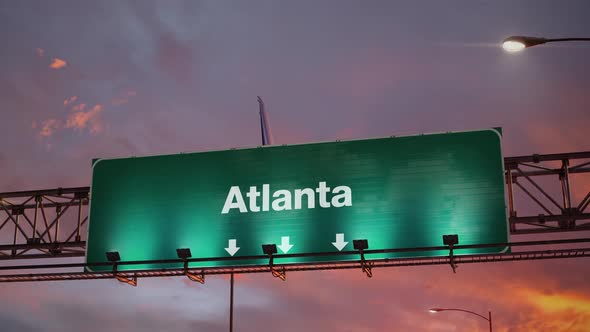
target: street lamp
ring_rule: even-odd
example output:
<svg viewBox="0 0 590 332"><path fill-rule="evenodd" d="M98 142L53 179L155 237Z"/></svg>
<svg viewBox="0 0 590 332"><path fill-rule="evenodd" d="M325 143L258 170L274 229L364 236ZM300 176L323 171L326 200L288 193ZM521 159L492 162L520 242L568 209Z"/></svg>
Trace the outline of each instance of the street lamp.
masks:
<svg viewBox="0 0 590 332"><path fill-rule="evenodd" d="M507 51L512 53L521 51L526 48L547 43L553 42L576 41L590 41L590 38L561 38L553 39L536 37L522 36L512 36L505 39L502 44L503 49Z"/></svg>
<svg viewBox="0 0 590 332"><path fill-rule="evenodd" d="M474 312L468 310L453 308L433 308L429 309L430 314L431 313L435 313L443 311L459 311L469 313L477 316L489 322L489 331L492 332L492 318L491 311L489 311L488 319L484 316Z"/></svg>

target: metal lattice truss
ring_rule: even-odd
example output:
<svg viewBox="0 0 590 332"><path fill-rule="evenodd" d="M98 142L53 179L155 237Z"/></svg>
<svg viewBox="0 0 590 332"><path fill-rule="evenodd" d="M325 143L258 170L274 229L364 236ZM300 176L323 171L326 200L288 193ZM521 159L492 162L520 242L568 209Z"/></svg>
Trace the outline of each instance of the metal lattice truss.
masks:
<svg viewBox="0 0 590 332"><path fill-rule="evenodd" d="M84 256L85 250L86 224L88 220L88 207L89 187L81 187L79 188L62 188L46 190L0 193L0 260L34 258L75 257Z"/></svg>
<svg viewBox="0 0 590 332"><path fill-rule="evenodd" d="M510 234L546 233L550 232L590 230L590 152L582 152L514 157L505 157L506 183L506 190L508 198ZM520 197L522 206L528 205L530 211L522 215L518 214L516 203ZM574 189L585 196L576 203L574 197Z"/></svg>
<svg viewBox="0 0 590 332"><path fill-rule="evenodd" d="M590 152L585 152L509 157L504 159L509 212L510 235L537 234L553 232L590 230ZM0 193L0 263L26 259L81 257L85 255L90 187L80 187ZM559 258L586 257L590 256L590 248L574 249L567 248L542 251L488 255L473 255L431 258L395 259L380 261L371 261L374 267L449 264ZM31 266L32 274L0 275L0 282L13 281L93 279L113 278L113 273L70 272L38 273L36 267L48 267L42 264ZM369 268L359 261L335 264L293 265L284 266L285 271L295 271L325 269ZM125 278L181 275L187 272L183 270L150 271L122 272L116 274ZM212 268L200 272L208 274L268 272L271 268L266 266L235 268ZM8 271L10 266L3 265L0 270ZM583 199L574 199L581 191ZM84 263L77 263L80 270Z"/></svg>

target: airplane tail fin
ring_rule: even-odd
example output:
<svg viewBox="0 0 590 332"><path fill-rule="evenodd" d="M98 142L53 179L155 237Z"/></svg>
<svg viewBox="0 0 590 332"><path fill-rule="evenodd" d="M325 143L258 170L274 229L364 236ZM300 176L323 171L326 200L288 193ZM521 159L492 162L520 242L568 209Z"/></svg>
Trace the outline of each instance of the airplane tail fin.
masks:
<svg viewBox="0 0 590 332"><path fill-rule="evenodd" d="M274 140L271 132L270 127L269 121L267 115L265 111L264 103L261 97L259 96L258 95L259 111L260 115L261 133L262 145L272 145Z"/></svg>

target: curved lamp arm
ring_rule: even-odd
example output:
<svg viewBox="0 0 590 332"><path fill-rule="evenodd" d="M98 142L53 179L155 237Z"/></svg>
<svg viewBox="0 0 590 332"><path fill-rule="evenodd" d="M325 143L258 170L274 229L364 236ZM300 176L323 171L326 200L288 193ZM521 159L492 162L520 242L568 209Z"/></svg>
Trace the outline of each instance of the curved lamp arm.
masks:
<svg viewBox="0 0 590 332"><path fill-rule="evenodd" d="M546 42L554 42L571 41L590 41L590 38L557 38L555 39L546 39Z"/></svg>
<svg viewBox="0 0 590 332"><path fill-rule="evenodd" d="M480 314L467 310L455 308L431 308L433 309L429 309L429 311L435 313L435 312L446 311L459 311L469 313L478 316L483 319L489 322L490 320L490 319Z"/></svg>
<svg viewBox="0 0 590 332"><path fill-rule="evenodd" d="M511 52L517 52L529 47L530 47L547 43L554 42L579 41L590 41L590 38L545 38L525 36L511 36L503 40L502 46L506 51Z"/></svg>

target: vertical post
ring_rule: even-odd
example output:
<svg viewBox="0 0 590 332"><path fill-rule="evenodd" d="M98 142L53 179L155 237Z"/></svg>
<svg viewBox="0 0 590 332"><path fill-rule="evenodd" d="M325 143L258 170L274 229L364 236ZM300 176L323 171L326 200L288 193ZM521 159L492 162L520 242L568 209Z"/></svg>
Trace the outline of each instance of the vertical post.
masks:
<svg viewBox="0 0 590 332"><path fill-rule="evenodd" d="M562 172L563 173L559 174L559 178L561 181L561 190L563 194L563 208L566 209L570 209L571 207L570 193L569 182L569 164L566 158L562 160L562 164L561 168Z"/></svg>
<svg viewBox="0 0 590 332"><path fill-rule="evenodd" d="M488 318L489 324L489 331L492 332L493 332L492 329L492 318L491 311L489 311L489 320Z"/></svg>
<svg viewBox="0 0 590 332"><path fill-rule="evenodd" d="M571 199L569 179L569 163L567 159L563 159L562 162L562 171L559 175L562 187L563 201L563 205L562 214L570 216L572 215L571 203ZM566 228L573 228L575 224L575 218L569 218L561 223L560 221L560 226Z"/></svg>
<svg viewBox="0 0 590 332"><path fill-rule="evenodd" d="M38 211L38 209L41 203L40 196L35 196L35 200L36 204L35 203L34 218L33 231L33 235L32 240L34 244L36 240L37 227Z"/></svg>
<svg viewBox="0 0 590 332"><path fill-rule="evenodd" d="M571 193L570 189L569 172L569 162L566 158L562 162L562 163L564 178L563 178L565 189L564 196L565 194L565 199L567 203L564 207L570 209L571 209Z"/></svg>
<svg viewBox="0 0 590 332"><path fill-rule="evenodd" d="M233 301L234 295L234 274L233 271L230 275L230 313L229 331L232 332L233 332L233 313L234 299Z"/></svg>
<svg viewBox="0 0 590 332"><path fill-rule="evenodd" d="M56 207L56 220L55 231L54 235L55 243L57 243L59 242L58 237L59 231L60 217L61 211L61 207L62 206L58 205Z"/></svg>
<svg viewBox="0 0 590 332"><path fill-rule="evenodd" d="M19 218L19 214L16 214L15 223L14 233L13 240L13 246L16 246L17 240L17 234ZM12 256L16 256L17 251L14 247L11 252Z"/></svg>
<svg viewBox="0 0 590 332"><path fill-rule="evenodd" d="M75 241L80 243L81 239L80 235L81 219L82 202L82 198L79 198L78 207L78 213L77 224Z"/></svg>
<svg viewBox="0 0 590 332"><path fill-rule="evenodd" d="M508 188L508 192L509 214L509 226L511 231L515 231L516 229L516 224L512 223L510 219L515 216L516 216L516 214L514 210L513 187L512 182L512 174L510 166L508 166L506 170L506 183Z"/></svg>

